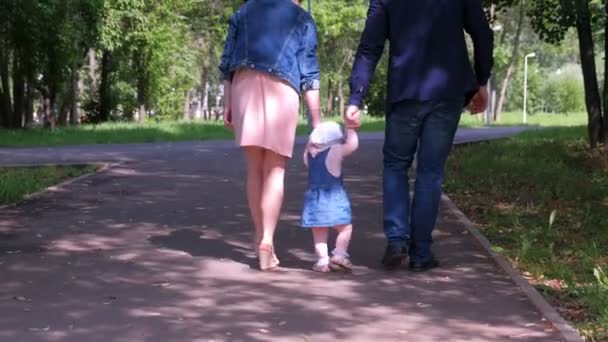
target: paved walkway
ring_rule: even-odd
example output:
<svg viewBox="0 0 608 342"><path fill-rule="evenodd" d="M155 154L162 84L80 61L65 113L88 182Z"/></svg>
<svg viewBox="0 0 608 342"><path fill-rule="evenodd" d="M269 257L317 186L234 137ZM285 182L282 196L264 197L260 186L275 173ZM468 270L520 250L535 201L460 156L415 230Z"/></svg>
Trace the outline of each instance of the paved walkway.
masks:
<svg viewBox="0 0 608 342"><path fill-rule="evenodd" d="M130 161L109 170L13 208L0 209L0 341L127 341L561 341L558 335L511 280L476 243L454 216L443 210L438 226L436 252L444 267L425 274L412 274L406 271L386 272L378 264L385 245L381 231L381 140L367 135L359 152L349 161L347 183L354 204L355 230L352 246L353 261L358 265L353 275L319 275L308 270L314 258L309 233L297 230L301 198L305 185L305 171L297 160L289 164L286 203L277 238L278 253L285 268L279 273L263 274L252 269L256 261L248 248L250 225L247 215L243 161L237 150L226 143L188 143L123 146L118 153L114 147L66 148L47 151L48 157L37 150L0 150L0 164L44 162L54 160L81 160L102 156Z"/></svg>
<svg viewBox="0 0 608 342"><path fill-rule="evenodd" d="M103 161L108 162L125 162L155 158L163 160L170 158L171 154L178 152L196 151L200 152L213 151L233 148L234 142L227 140L219 140L217 141L206 141L132 144L106 145L90 145L44 148L0 148L0 165L25 165L29 164L95 162ZM493 127L478 129L459 129L454 142L459 143L506 138L534 127ZM383 140L383 133L362 133L360 139L371 142ZM301 137L297 139L299 143L304 143L304 139Z"/></svg>

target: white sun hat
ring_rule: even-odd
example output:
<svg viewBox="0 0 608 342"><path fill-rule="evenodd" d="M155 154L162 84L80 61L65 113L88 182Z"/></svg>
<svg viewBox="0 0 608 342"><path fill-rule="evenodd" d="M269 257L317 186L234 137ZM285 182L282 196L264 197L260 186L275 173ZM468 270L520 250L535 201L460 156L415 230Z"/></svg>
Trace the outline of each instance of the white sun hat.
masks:
<svg viewBox="0 0 608 342"><path fill-rule="evenodd" d="M310 136L309 140L312 144L316 145L321 148L327 148L334 144L341 142L344 138L341 127L338 123L329 121L320 123L313 131Z"/></svg>

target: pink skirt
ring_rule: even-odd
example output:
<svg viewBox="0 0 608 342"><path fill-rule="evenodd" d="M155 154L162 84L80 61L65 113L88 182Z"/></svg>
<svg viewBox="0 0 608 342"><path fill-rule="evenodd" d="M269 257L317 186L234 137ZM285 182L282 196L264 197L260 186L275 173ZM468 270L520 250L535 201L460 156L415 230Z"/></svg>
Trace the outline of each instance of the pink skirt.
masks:
<svg viewBox="0 0 608 342"><path fill-rule="evenodd" d="M231 107L236 143L242 147L255 146L270 150L280 155L290 158L292 157L298 120L299 104L299 95L290 85L268 74L248 69L240 69L236 73L232 83L231 93L232 99Z"/></svg>

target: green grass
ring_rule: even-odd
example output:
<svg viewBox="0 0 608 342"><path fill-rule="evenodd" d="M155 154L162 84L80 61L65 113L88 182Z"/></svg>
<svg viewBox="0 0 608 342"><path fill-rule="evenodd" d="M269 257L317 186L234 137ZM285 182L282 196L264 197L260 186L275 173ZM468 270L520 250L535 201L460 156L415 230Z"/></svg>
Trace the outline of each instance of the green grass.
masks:
<svg viewBox="0 0 608 342"><path fill-rule="evenodd" d="M95 171L98 167L89 165L78 165L74 166L54 166L32 167L0 167L0 205L12 203L19 201L26 195L38 192L48 187L59 183L65 180Z"/></svg>
<svg viewBox="0 0 608 342"><path fill-rule="evenodd" d="M563 127L587 125L587 114L585 113L557 114L543 113L540 113L527 116L527 125L537 125L545 127ZM500 123L492 125L506 126L523 125L523 117L522 113L508 112L510 113L504 113ZM481 127L485 124L476 116L464 113L461 120L461 127Z"/></svg>
<svg viewBox="0 0 608 342"><path fill-rule="evenodd" d="M166 122L141 124L135 123L106 123L98 125L85 125L74 127L61 127L53 130L38 128L26 130L0 130L0 147L25 147L79 145L94 144L115 144L204 140L232 139L233 133L224 128L220 122L210 122L194 121L192 122ZM380 131L384 130L384 123L382 119L366 118L361 130L365 132ZM307 131L307 123L301 119L297 129L297 135L305 135ZM329 120L338 120L336 117Z"/></svg>
<svg viewBox="0 0 608 342"><path fill-rule="evenodd" d="M570 127L531 132L508 140L462 147L455 150L449 161L446 182L446 191L472 220L476 222L498 251L510 259L558 308L565 317L575 323L588 341L608 341L608 238L608 158L605 151L589 149L584 127Z"/></svg>
<svg viewBox="0 0 608 342"><path fill-rule="evenodd" d="M0 130L0 147L25 147L79 145L94 144L114 144L205 140L232 139L232 133L224 128L220 122L206 122L194 121L192 122L168 122L140 124L136 123L108 123L97 125L84 125L76 127L61 127L54 130L38 128L26 130ZM568 115L546 114L533 115L529 117L529 124L547 126L560 126L581 125L586 123L586 117L584 113ZM379 132L384 130L384 118L375 118L365 115L361 129L362 132ZM483 123L476 117L465 113L461 123L461 127L482 127ZM516 113L505 113L501 125L521 125L521 115ZM305 135L307 131L307 124L301 119L297 131L298 135ZM336 116L327 120L340 120Z"/></svg>

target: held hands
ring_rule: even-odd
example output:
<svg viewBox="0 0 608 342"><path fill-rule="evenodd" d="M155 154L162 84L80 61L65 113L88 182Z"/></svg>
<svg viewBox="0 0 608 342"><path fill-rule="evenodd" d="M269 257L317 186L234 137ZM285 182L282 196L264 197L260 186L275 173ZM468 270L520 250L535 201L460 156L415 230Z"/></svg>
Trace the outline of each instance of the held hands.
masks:
<svg viewBox="0 0 608 342"><path fill-rule="evenodd" d="M353 105L349 105L346 110L344 114L344 120L347 128L356 129L358 129L361 125L361 115L359 107Z"/></svg>
<svg viewBox="0 0 608 342"><path fill-rule="evenodd" d="M486 86L482 86L479 90L473 97L469 103L468 108L471 114L476 114L484 112L487 108L488 104L488 92Z"/></svg>

